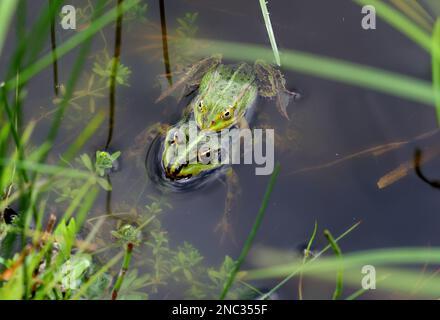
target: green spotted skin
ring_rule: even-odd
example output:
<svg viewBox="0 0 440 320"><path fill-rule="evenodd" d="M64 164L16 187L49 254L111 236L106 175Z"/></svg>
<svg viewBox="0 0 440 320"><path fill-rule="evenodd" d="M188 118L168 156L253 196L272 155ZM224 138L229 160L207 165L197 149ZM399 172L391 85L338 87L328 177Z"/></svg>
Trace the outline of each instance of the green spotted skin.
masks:
<svg viewBox="0 0 440 320"><path fill-rule="evenodd" d="M220 65L205 74L201 80L197 96L192 100L192 108L198 127L203 130L220 131L231 127L239 123L242 118L246 116L246 112L251 108L258 94L258 89L253 68L245 63L234 66Z"/></svg>
<svg viewBox="0 0 440 320"><path fill-rule="evenodd" d="M198 176L203 173L211 171L221 167L222 163L203 163L203 157L219 154L221 148L215 143L211 143L209 150L204 149L200 149L200 145L206 145L206 143L210 141L208 136L204 134L200 131L195 140L191 141L189 139L188 123L183 122L169 129L165 135L163 152L161 161L165 174L168 179L176 181ZM205 155L208 151L209 155ZM218 133L212 133L216 135Z"/></svg>

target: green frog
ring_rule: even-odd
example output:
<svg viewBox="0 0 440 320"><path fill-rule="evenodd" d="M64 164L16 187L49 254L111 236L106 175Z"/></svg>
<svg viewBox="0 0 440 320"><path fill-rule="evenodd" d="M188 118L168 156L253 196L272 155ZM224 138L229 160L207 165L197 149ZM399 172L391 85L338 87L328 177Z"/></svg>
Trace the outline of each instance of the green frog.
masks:
<svg viewBox="0 0 440 320"><path fill-rule="evenodd" d="M210 138L217 135L214 131L198 130L194 120L186 118L174 126L159 126L159 133L151 143L146 158L146 167L151 180L158 186L163 186L167 190L171 190L179 192L192 191L200 188L207 184L215 181L224 182L227 188L224 211L223 215L216 229L224 235L230 233L230 215L235 199L241 192L237 176L231 165L222 163L221 157L223 145L218 140ZM190 130L195 129L198 131L195 139L191 139Z"/></svg>
<svg viewBox="0 0 440 320"><path fill-rule="evenodd" d="M278 109L285 118L289 119L286 109L292 98L298 98L299 94L287 90L285 86L286 82L281 72L269 64L259 60L252 66L246 63L240 63L236 65L222 65L220 56L214 56L202 60L188 68L175 83L161 94L157 101L161 100L170 95L177 93L179 99L194 93L193 97L187 106L180 121L174 126L156 124L147 130L142 136L146 136L151 143L147 156L146 165L151 178L158 184L170 186L175 190L181 191L192 190L220 177L225 177L227 189L224 214L218 228L227 234L229 228L229 216L234 200L240 193L240 189L237 176L230 165L226 165L219 159L222 149L222 145L215 143L208 143L212 134L219 135L221 130L229 130L233 128L249 128L256 102L258 96L274 98ZM193 122L199 131L196 139L190 139L189 124ZM150 138L155 135L154 141Z"/></svg>
<svg viewBox="0 0 440 320"><path fill-rule="evenodd" d="M157 102L176 92L181 97L189 94L197 89L197 94L191 101L188 107L193 114L198 127L203 130L219 131L236 126L247 128L252 117L256 99L259 95L263 97L275 98L278 111L288 120L287 107L291 99L298 99L300 95L285 88L286 81L280 71L266 62L259 60L252 66L246 63L240 63L236 65L226 65L221 63L221 57L218 55L202 60L187 69L176 83L160 95Z"/></svg>

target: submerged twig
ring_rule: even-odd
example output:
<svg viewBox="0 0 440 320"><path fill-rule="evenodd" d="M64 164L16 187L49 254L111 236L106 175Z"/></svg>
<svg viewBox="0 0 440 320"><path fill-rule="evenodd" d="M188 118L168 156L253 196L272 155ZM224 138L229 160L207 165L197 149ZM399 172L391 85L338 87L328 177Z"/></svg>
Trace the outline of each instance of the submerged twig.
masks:
<svg viewBox="0 0 440 320"><path fill-rule="evenodd" d="M429 138L433 136L439 132L439 129L435 129L430 131L423 133L411 139L393 142L380 145L365 149L348 155L339 159L322 164L318 165L311 166L294 171L288 174L291 175L328 168L359 157L372 155L376 157L397 149L405 146L411 143Z"/></svg>
<svg viewBox="0 0 440 320"><path fill-rule="evenodd" d="M117 5L117 14L116 21L115 38L114 53L112 63L112 69L110 77L109 108L109 124L107 140L105 146L105 150L107 150L111 142L113 136L115 108L116 83L116 79L118 70L120 63L121 48L122 26L123 11L122 6L124 0L118 0Z"/></svg>
<svg viewBox="0 0 440 320"><path fill-rule="evenodd" d="M165 68L165 74L167 79L170 86L172 85L172 79L170 63L168 45L168 38L166 21L165 10L165 5L164 0L159 0L160 8L161 31L162 35L162 43L163 57Z"/></svg>
<svg viewBox="0 0 440 320"><path fill-rule="evenodd" d="M57 12L53 11L51 17L51 47L53 59L53 72L54 90L55 96L58 96L59 92L58 67L58 60L56 52L56 46L57 48L56 42L55 23L55 19L56 13ZM49 5L52 6L53 4L53 0L49 0Z"/></svg>
<svg viewBox="0 0 440 320"><path fill-rule="evenodd" d="M385 188L407 176L410 171L415 168L415 162L411 160L408 160L397 167L380 178L377 183L378 188L381 189ZM419 165L423 162L427 162L436 156L440 153L440 149L439 148L432 150L422 159L418 159L421 161L417 164ZM417 169L416 172L417 174Z"/></svg>

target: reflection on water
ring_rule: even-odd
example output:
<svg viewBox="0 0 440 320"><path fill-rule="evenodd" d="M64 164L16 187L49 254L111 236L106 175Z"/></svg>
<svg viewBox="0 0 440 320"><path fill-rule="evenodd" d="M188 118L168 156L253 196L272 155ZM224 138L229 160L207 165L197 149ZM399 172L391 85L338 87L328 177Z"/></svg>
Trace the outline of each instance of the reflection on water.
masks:
<svg viewBox="0 0 440 320"><path fill-rule="evenodd" d="M237 257L253 223L269 177L255 175L253 166L235 166L242 192L232 212L233 236L222 242L214 230L222 214L227 189L222 179L201 189L186 193L165 192L152 184L144 165L149 143L141 137L146 128L158 123L177 123L183 107L170 97L156 105L160 90L157 79L164 67L168 84L172 84L170 60L180 72L188 61L187 42L193 36L268 45L258 6L242 1L167 1L148 1L148 10L123 15L97 36L82 79L70 102L53 155L60 154L98 110L108 109L108 127L103 126L82 151L92 155L97 149L121 151L120 170L106 175L113 191L101 194L91 214L97 217L106 213L119 218L104 222L96 244L104 246L112 241L110 231L127 222L140 224L152 218L142 232L149 245L135 249L133 268L139 274L147 274L139 286L142 298L147 291L154 298L189 296L214 297L219 293L220 281L233 262L229 257ZM439 176L438 139L436 134L426 135L437 126L431 107L377 93L284 70L287 83L305 93L305 99L288 109L291 121L281 118L270 100L258 99L256 127L273 127L278 137L275 152L282 169L255 244L291 250L307 240L315 221L338 235L361 219L363 224L340 243L344 252L379 247L440 245L438 234L440 199L436 190L427 186L440 187L431 177ZM375 32L366 32L359 27L359 7L341 0L286 1L271 5L271 18L280 47L302 50L374 66L429 80L430 57L387 25L380 24ZM48 69L31 82L25 107L25 120L39 119L32 142L39 145L47 131L46 125L53 114L52 89L58 96L58 84L66 81L74 56L67 55L53 65L53 74ZM66 31L52 25L51 48L63 41ZM174 275L190 278L206 273L188 286L174 280ZM64 203L53 196L50 206L61 209ZM397 168L400 170L382 184L380 179ZM115 41L113 54L104 52L111 41ZM289 298L296 289L287 286L284 294ZM326 244L324 237L317 237L317 247ZM423 157L418 152L413 156L415 148L425 149ZM176 261L180 255L191 258L187 261ZM77 1L77 7L85 6L88 1ZM69 197L65 189L60 197Z"/></svg>

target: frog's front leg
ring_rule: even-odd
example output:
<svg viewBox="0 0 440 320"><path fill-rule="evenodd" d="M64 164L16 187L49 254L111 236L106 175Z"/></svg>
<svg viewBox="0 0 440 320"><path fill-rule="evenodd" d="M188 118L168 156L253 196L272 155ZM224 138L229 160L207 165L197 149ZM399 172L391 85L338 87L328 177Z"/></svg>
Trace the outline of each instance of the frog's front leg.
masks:
<svg viewBox="0 0 440 320"><path fill-rule="evenodd" d="M261 60L257 60L254 65L258 86L259 94L264 97L275 97L278 110L285 118L289 119L287 112L287 106L293 98L296 100L300 98L300 94L287 90L285 86L286 82L282 74L279 70L267 63Z"/></svg>
<svg viewBox="0 0 440 320"><path fill-rule="evenodd" d="M245 117L240 117L238 121L238 125L239 129L250 129L249 123L248 122Z"/></svg>
<svg viewBox="0 0 440 320"><path fill-rule="evenodd" d="M151 125L138 134L135 138L134 144L127 152L127 157L130 158L134 157L138 158L141 155L143 155L147 148L153 141L157 136L165 133L169 129L169 124L166 124L158 122Z"/></svg>
<svg viewBox="0 0 440 320"><path fill-rule="evenodd" d="M224 212L222 217L220 221L217 225L215 230L221 233L222 241L225 237L229 234L233 239L232 231L231 222L231 215L232 209L236 200L239 196L241 194L241 190L238 177L236 173L232 168L228 168L226 175L226 192Z"/></svg>

